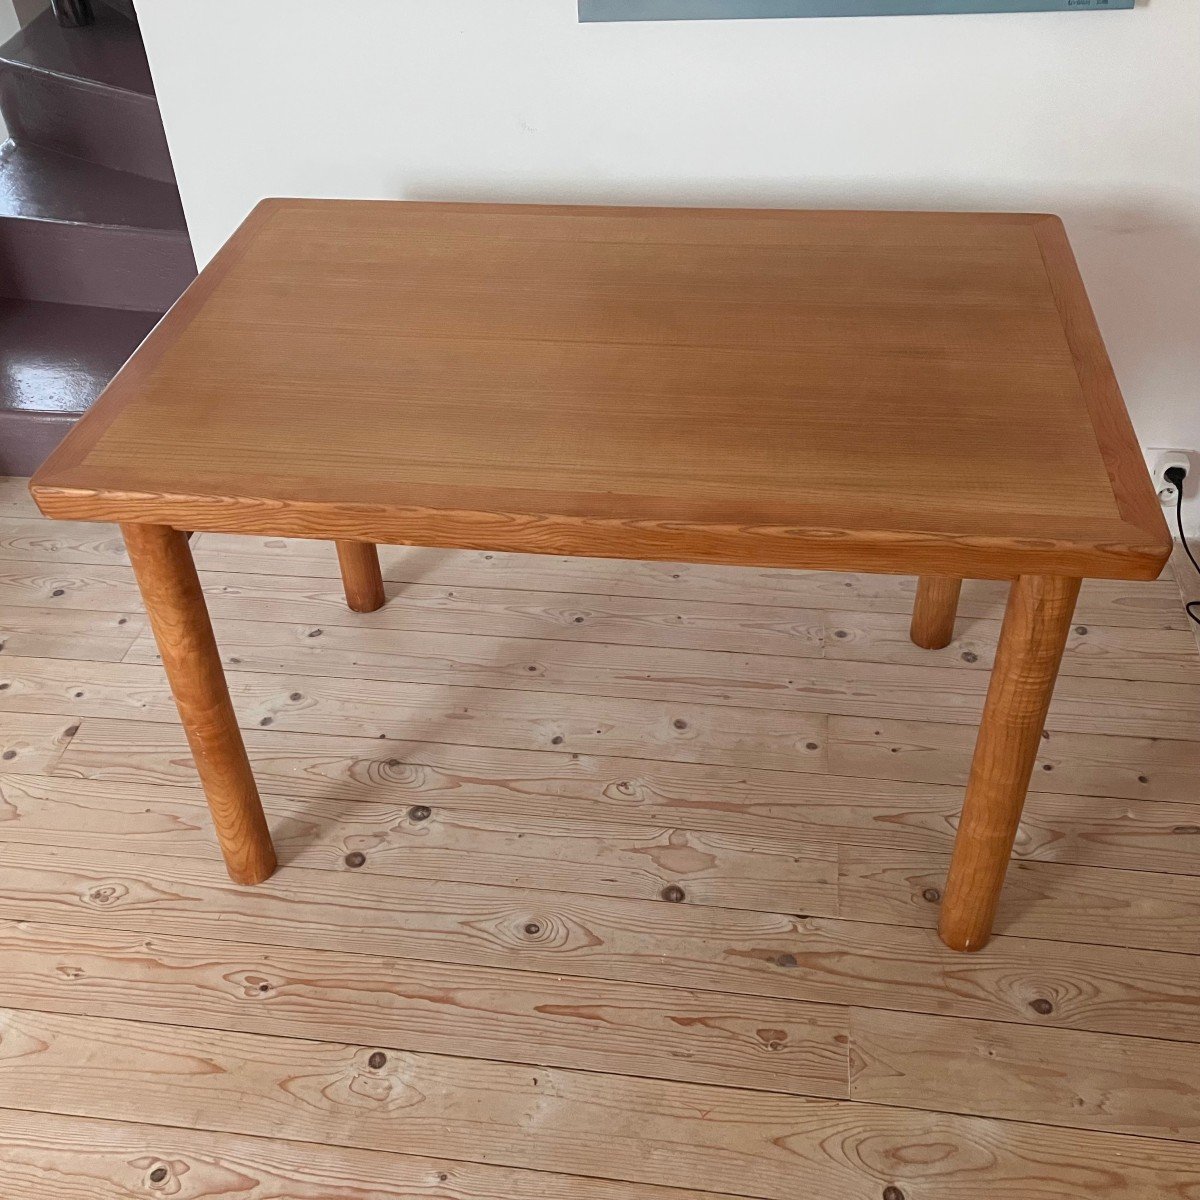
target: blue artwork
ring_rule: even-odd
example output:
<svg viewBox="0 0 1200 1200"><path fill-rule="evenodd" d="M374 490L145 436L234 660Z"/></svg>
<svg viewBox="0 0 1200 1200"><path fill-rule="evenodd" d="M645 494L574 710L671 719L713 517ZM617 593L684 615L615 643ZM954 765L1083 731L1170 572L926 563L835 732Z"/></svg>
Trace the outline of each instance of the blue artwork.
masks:
<svg viewBox="0 0 1200 1200"><path fill-rule="evenodd" d="M1127 10L1135 7L1135 0L579 0L579 19L585 22L752 18L827 17L1076 11L1104 11Z"/></svg>

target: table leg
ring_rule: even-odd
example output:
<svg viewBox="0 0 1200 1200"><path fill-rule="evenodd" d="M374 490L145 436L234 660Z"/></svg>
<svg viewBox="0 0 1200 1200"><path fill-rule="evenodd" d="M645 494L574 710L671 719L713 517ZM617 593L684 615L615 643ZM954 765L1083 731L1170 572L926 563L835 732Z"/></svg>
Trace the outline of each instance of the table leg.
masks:
<svg viewBox="0 0 1200 1200"><path fill-rule="evenodd" d="M377 549L374 544L348 541L336 541L336 546L348 607L355 612L371 612L381 608L385 601L382 578Z"/></svg>
<svg viewBox="0 0 1200 1200"><path fill-rule="evenodd" d="M928 649L938 649L946 647L952 640L959 596L962 582L961 578L936 575L928 575L919 577L910 630L911 639L917 646Z"/></svg>
<svg viewBox="0 0 1200 1200"><path fill-rule="evenodd" d="M1051 576L1020 576L1012 584L978 736L940 916L939 935L954 950L980 950L988 941L1080 586L1080 579Z"/></svg>
<svg viewBox="0 0 1200 1200"><path fill-rule="evenodd" d="M275 871L276 859L258 793L228 693L225 677L186 534L165 525L122 524L122 533L205 794L230 877L239 884L258 884Z"/></svg>

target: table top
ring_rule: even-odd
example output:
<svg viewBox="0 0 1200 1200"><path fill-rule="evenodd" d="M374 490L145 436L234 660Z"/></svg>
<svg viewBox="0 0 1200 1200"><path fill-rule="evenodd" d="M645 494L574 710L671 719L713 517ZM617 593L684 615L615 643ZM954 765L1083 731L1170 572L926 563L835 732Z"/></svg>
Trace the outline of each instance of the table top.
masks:
<svg viewBox="0 0 1200 1200"><path fill-rule="evenodd" d="M33 479L33 495L48 516L162 523L184 528L579 555L994 577L1034 572L1145 579L1159 574L1171 542L1060 220L1043 215L565 207L272 199L259 205Z"/></svg>

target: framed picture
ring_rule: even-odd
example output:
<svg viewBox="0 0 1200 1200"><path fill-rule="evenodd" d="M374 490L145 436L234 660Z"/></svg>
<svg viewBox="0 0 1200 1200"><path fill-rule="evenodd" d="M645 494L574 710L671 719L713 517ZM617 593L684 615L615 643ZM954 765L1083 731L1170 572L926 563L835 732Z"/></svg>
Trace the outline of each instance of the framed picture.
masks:
<svg viewBox="0 0 1200 1200"><path fill-rule="evenodd" d="M585 22L755 18L834 17L1073 11L1107 11L1133 9L1136 0L579 0L579 18Z"/></svg>

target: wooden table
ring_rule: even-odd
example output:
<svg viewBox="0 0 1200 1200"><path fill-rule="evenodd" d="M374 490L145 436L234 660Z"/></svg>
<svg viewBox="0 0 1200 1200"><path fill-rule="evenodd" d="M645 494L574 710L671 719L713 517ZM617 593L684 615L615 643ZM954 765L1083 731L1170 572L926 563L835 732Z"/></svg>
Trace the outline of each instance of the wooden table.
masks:
<svg viewBox="0 0 1200 1200"><path fill-rule="evenodd" d="M269 200L259 205L31 482L38 505L49 517L120 522L232 879L250 885L270 876L276 862L184 531L200 530L336 540L349 606L367 612L384 603L375 543L920 575L911 636L930 649L949 642L963 576L1013 580L942 907L940 935L954 949L979 949L988 938L1082 576L1151 580L1167 560L1171 542L1060 220L1042 215L739 211Z"/></svg>

